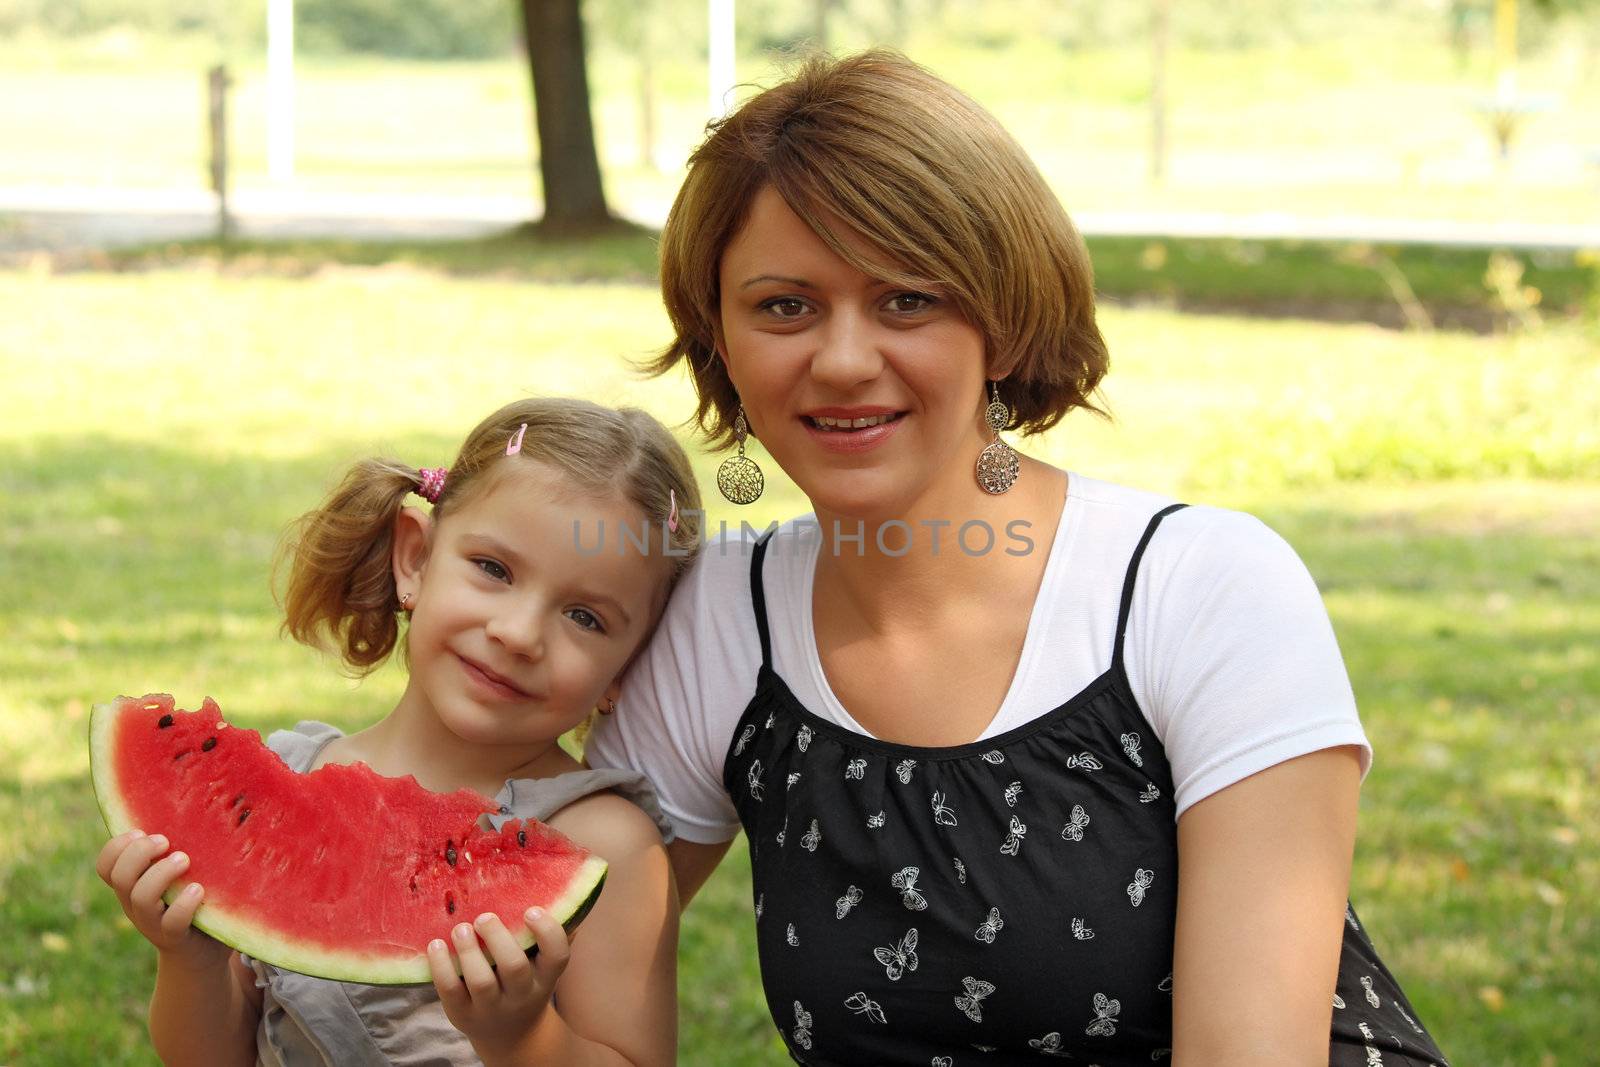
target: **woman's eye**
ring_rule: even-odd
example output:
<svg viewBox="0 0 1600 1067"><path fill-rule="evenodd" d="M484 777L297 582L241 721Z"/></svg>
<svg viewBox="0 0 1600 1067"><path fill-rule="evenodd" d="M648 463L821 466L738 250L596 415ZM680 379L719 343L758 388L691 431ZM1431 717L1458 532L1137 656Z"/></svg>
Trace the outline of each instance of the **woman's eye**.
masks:
<svg viewBox="0 0 1600 1067"><path fill-rule="evenodd" d="M924 310L932 306L937 302L936 298L928 294L912 292L897 293L889 299L888 306L891 311L903 314L913 313Z"/></svg>
<svg viewBox="0 0 1600 1067"><path fill-rule="evenodd" d="M498 581L505 581L510 579L509 571L498 562L492 559L481 558L472 560L474 564L485 574Z"/></svg>
<svg viewBox="0 0 1600 1067"><path fill-rule="evenodd" d="M604 632L604 625L597 615L584 608L575 608L568 611L568 617L572 619L585 629L593 630L599 632Z"/></svg>
<svg viewBox="0 0 1600 1067"><path fill-rule="evenodd" d="M779 319L795 319L804 314L807 309L805 303L797 298L787 297L780 297L764 302L760 308L770 312Z"/></svg>

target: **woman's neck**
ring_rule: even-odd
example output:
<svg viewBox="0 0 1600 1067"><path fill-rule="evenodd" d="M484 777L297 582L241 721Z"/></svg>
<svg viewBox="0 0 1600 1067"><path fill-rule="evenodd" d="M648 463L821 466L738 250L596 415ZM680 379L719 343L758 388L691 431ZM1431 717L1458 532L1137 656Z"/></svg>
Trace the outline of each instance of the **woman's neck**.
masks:
<svg viewBox="0 0 1600 1067"><path fill-rule="evenodd" d="M1066 472L1023 456L1021 477L1011 492L995 496L963 486L941 497L924 499L901 515L866 518L817 511L821 540L815 575L816 594L847 606L873 628L898 628L908 620L919 620L1009 591L1008 576L1015 576L1021 584L1037 583L1061 519L1066 489Z"/></svg>
<svg viewBox="0 0 1600 1067"><path fill-rule="evenodd" d="M492 797L507 779L548 777L578 769L580 765L553 740L513 745L490 745L469 743L447 729L410 686L389 716L349 737L339 761L361 760L387 776L413 775L422 786L437 793L467 788Z"/></svg>

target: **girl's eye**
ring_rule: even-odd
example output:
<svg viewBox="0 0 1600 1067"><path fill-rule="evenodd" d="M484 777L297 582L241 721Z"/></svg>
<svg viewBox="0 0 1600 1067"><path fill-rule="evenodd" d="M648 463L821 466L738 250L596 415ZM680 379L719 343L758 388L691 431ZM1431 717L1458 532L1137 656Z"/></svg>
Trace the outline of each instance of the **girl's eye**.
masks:
<svg viewBox="0 0 1600 1067"><path fill-rule="evenodd" d="M925 310L937 303L937 298L925 293L911 292L897 293L888 299L888 309L896 313L909 314Z"/></svg>
<svg viewBox="0 0 1600 1067"><path fill-rule="evenodd" d="M568 613L568 617L572 619L585 629L603 633L605 630L603 622L595 614L584 608L573 608Z"/></svg>
<svg viewBox="0 0 1600 1067"><path fill-rule="evenodd" d="M507 581L510 577L509 571L502 565L493 559L479 558L472 561L481 571L496 581Z"/></svg>
<svg viewBox="0 0 1600 1067"><path fill-rule="evenodd" d="M807 309L805 303L797 298L791 297L777 297L762 303L759 309L773 313L775 318L787 320L797 319L804 314Z"/></svg>

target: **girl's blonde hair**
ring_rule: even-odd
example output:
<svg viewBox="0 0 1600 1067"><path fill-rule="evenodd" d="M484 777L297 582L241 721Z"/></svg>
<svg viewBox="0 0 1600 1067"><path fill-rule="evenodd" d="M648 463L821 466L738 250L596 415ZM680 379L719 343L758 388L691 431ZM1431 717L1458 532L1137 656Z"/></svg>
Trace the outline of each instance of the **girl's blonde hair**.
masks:
<svg viewBox="0 0 1600 1067"><path fill-rule="evenodd" d="M1090 399L1107 368L1107 348L1096 325L1091 264L1079 233L1025 152L987 111L942 80L898 53L874 49L845 59L811 58L789 80L761 93L718 122L689 161L689 170L661 234L662 294L676 337L650 368L659 374L687 359L698 390L698 425L718 446L730 444L738 399L716 350L720 318L719 264L727 246L743 226L755 194L769 185L840 257L867 275L910 288L939 287L985 337L990 377L1008 376L1001 395L1013 411L1010 428L1032 433L1048 429L1076 406L1101 411ZM845 241L848 235L870 246L866 257Z"/></svg>
<svg viewBox="0 0 1600 1067"><path fill-rule="evenodd" d="M652 528L665 532L671 551L661 553L672 565L654 604L656 612L701 545L700 494L687 457L669 431L650 414L635 408L611 409L577 398L530 398L508 404L478 424L464 441L431 511L436 522L486 490L513 464L534 460L559 470L577 489L599 495L614 494L634 505ZM421 488L420 470L388 457L357 461L320 507L301 516L286 534L278 562L289 561L289 574L283 594L284 631L303 643L336 651L354 674L366 674L381 664L398 643L401 609L392 572L393 531L407 495ZM507 456L507 446L525 423L519 453ZM665 523L676 499L677 529L669 531Z"/></svg>

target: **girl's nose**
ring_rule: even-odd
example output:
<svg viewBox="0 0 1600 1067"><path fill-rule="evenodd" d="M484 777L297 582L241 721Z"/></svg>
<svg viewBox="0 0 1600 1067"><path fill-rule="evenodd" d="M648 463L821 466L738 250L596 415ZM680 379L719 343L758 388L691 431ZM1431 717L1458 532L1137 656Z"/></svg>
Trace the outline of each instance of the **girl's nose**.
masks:
<svg viewBox="0 0 1600 1067"><path fill-rule="evenodd" d="M536 660L542 658L544 651L544 638L540 612L524 607L513 608L509 607L491 617L486 625L486 632L490 639L502 645L507 651L519 656Z"/></svg>

